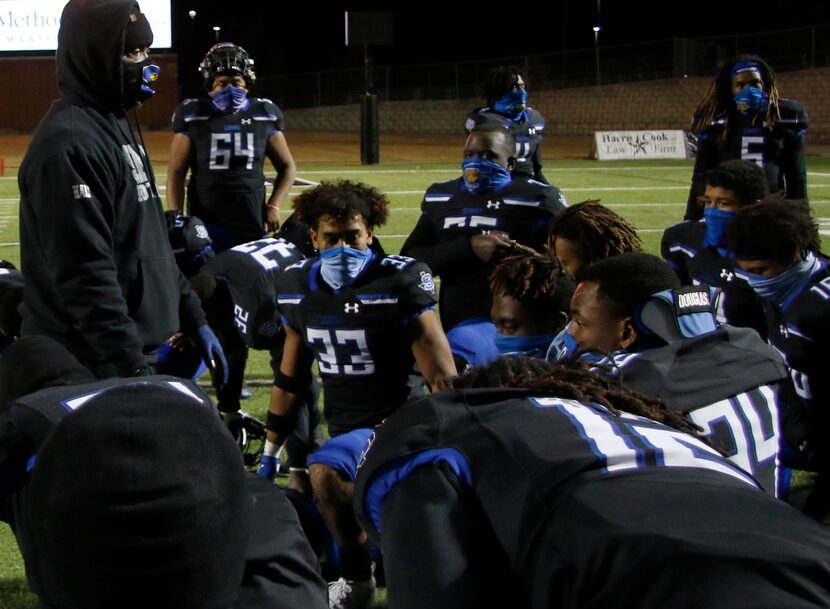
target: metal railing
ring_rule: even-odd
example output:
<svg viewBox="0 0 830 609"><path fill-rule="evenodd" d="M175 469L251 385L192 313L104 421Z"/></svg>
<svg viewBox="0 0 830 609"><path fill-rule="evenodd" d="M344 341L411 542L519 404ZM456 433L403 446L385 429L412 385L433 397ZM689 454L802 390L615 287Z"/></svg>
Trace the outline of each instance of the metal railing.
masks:
<svg viewBox="0 0 830 609"><path fill-rule="evenodd" d="M373 66L369 69L373 92L379 95L381 100L454 100L480 97L485 76L495 66L509 64L519 66L534 90L693 76L711 76L729 58L742 52L761 55L777 72L830 66L830 23L811 27L740 35L696 38L677 38L645 43L593 48L536 55L526 55L477 61L437 64ZM258 93L272 99L284 108L303 108L358 103L359 97L366 90L364 67L354 69L267 76L259 74Z"/></svg>

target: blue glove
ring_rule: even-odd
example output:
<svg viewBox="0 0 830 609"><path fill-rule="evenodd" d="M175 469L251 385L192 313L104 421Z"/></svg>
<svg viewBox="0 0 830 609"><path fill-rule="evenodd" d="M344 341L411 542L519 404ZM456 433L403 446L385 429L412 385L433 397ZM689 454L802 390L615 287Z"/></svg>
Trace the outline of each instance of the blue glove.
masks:
<svg viewBox="0 0 830 609"><path fill-rule="evenodd" d="M274 456L262 455L260 458L260 464L257 471L257 475L270 481L275 479L280 463L279 457Z"/></svg>
<svg viewBox="0 0 830 609"><path fill-rule="evenodd" d="M200 353L207 366L210 368L213 381L217 389L221 389L227 384L229 375L227 362L220 342L214 333L206 323L198 327L198 345Z"/></svg>

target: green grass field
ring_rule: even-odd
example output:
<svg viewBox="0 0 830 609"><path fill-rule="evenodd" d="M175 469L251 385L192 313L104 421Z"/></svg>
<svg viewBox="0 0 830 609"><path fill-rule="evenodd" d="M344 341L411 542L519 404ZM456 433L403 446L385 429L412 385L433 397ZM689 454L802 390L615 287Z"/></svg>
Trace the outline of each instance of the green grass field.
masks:
<svg viewBox="0 0 830 609"><path fill-rule="evenodd" d="M546 161L544 170L547 178L564 192L571 203L596 198L625 217L639 230L647 251L658 254L661 234L666 227L681 220L684 212L692 166L690 161L623 161L603 163L576 161ZM300 163L299 177L316 182L340 177L367 182L387 192L393 205L389 223L376 232L388 253L398 252L405 238L417 220L422 193L432 183L458 177L460 170L457 164L382 165L370 168L353 165L331 165ZM21 560L13 537L7 526L0 526L0 606L4 609L36 609L37 601L27 592ZM8 174L0 179L0 257L19 263L17 210L19 199L15 174ZM808 160L808 190L813 211L823 230L824 251L830 246L830 158L810 156ZM254 387L254 398L244 406L247 410L261 415L267 409L269 369L267 353L252 352L247 373L248 379L265 381L265 385ZM165 184L166 175L158 174L159 185ZM381 596L378 606L385 606L385 597Z"/></svg>

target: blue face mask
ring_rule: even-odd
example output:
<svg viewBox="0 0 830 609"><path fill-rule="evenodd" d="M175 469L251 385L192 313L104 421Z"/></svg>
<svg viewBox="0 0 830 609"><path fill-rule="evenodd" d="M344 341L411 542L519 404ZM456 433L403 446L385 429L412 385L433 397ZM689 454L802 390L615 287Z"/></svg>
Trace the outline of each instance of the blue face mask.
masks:
<svg viewBox="0 0 830 609"><path fill-rule="evenodd" d="M324 250L320 252L321 263L321 275L328 285L337 290L352 283L373 257L372 249L361 250L344 246Z"/></svg>
<svg viewBox="0 0 830 609"><path fill-rule="evenodd" d="M751 288L761 297L783 307L789 298L800 292L803 287L807 284L814 273L821 268L821 263L812 252L808 252L804 260L793 264L776 276L766 277L747 273L748 281Z"/></svg>
<svg viewBox="0 0 830 609"><path fill-rule="evenodd" d="M733 220L736 214L736 211L729 211L710 207L706 207L703 212L706 228L706 244L714 246L718 248L725 248L726 228L727 224Z"/></svg>
<svg viewBox="0 0 830 609"><path fill-rule="evenodd" d="M462 163L462 175L466 190L471 193L476 194L492 190L499 190L508 184L511 180L511 174L507 169L493 162L482 159L478 157L468 157Z"/></svg>
<svg viewBox="0 0 830 609"><path fill-rule="evenodd" d="M546 361L557 361L565 359L575 354L579 350L579 345L573 336L568 333L567 326L558 333L550 344L546 357Z"/></svg>
<svg viewBox="0 0 830 609"><path fill-rule="evenodd" d="M734 95L734 101L739 112L744 115L749 116L754 115L767 109L769 99L765 92L760 88L747 86Z"/></svg>
<svg viewBox="0 0 830 609"><path fill-rule="evenodd" d="M210 93L214 106L221 112L236 112L242 110L246 107L248 102L246 89L229 84L221 89Z"/></svg>
<svg viewBox="0 0 830 609"><path fill-rule="evenodd" d="M553 335L515 336L496 333L495 338L495 343L497 348L502 355L522 356L531 357L544 358L552 341L559 335Z"/></svg>
<svg viewBox="0 0 830 609"><path fill-rule="evenodd" d="M498 113L513 120L518 120L522 112L526 109L527 103L527 94L526 90L522 88L518 88L502 96L495 101L492 107Z"/></svg>

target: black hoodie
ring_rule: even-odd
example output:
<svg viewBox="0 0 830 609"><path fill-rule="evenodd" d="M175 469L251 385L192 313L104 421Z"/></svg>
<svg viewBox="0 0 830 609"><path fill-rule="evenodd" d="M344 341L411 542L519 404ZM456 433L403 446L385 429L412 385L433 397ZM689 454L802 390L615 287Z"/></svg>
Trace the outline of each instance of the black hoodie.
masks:
<svg viewBox="0 0 830 609"><path fill-rule="evenodd" d="M60 95L37 129L19 171L21 263L26 282L22 307L22 333L47 335L63 344L100 378L129 374L146 366L150 354L181 327L190 332L205 320L198 301L177 269L167 238L161 203L148 157L129 126L123 105L122 60L128 13L139 6L132 0L71 0L63 10L57 55L57 72Z"/></svg>

